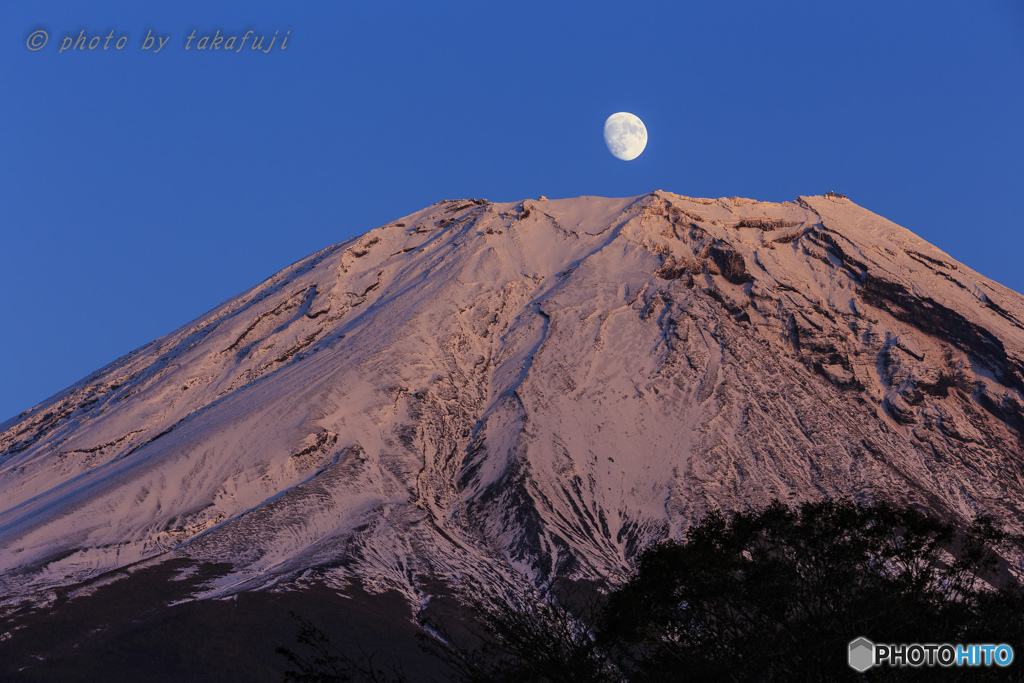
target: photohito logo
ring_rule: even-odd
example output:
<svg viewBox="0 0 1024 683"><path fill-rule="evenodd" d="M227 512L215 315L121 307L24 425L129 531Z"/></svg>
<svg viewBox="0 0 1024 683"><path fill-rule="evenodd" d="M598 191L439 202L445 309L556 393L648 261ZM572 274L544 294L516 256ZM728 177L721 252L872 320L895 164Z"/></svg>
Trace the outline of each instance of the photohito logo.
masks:
<svg viewBox="0 0 1024 683"><path fill-rule="evenodd" d="M885 664L892 666L910 666L914 667L938 665L943 667L958 666L1008 666L1013 662L1014 654L1012 647L1006 644L917 644L875 644L862 636L848 643L848 665L858 672L863 672L874 666Z"/></svg>
<svg viewBox="0 0 1024 683"><path fill-rule="evenodd" d="M850 666L859 672L865 671L874 665L874 647L873 643L865 638L861 637L849 643L848 654L848 662Z"/></svg>

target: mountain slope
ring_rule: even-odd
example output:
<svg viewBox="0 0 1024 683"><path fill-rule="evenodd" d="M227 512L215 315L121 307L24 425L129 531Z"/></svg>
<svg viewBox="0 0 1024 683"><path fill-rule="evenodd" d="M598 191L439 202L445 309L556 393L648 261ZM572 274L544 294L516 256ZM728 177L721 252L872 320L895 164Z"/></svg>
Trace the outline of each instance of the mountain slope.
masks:
<svg viewBox="0 0 1024 683"><path fill-rule="evenodd" d="M660 192L629 199L582 198L497 204L481 200L445 201L302 260L181 329L128 355L0 428L0 593L9 605L138 561L181 558L232 563L233 569L201 591L209 596L316 578L338 586L355 579L372 590L398 589L415 601L426 600L430 578L605 575L623 570L639 547L667 535L677 535L704 510L834 496L914 502L957 519L987 511L1018 532L1024 518L1024 300L901 228L841 197L805 197L779 205L742 199L695 199Z"/></svg>

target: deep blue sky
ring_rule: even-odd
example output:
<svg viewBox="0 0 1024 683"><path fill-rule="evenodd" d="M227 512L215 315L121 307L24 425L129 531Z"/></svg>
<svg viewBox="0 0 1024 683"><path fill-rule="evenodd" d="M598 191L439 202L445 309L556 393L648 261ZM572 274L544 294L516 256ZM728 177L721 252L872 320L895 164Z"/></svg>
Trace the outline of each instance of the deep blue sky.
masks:
<svg viewBox="0 0 1024 683"><path fill-rule="evenodd" d="M484 197L495 201L585 195L626 196L662 189L692 196L742 196L778 202L833 189L916 233L992 279L1024 292L1021 200L1024 196L1024 8L1018 0L899 2L544 2L189 2L3 0L0 17L0 421L15 415L118 357L181 325L307 254L445 198ZM643 118L651 136L645 153L632 163L615 160L604 147L601 132L606 116L628 110ZM271 53L184 50L185 38L219 31L224 35L279 33ZM58 52L66 34L115 35L108 50ZM139 49L149 31L171 38L159 54ZM31 52L25 42L36 29L49 32L48 45ZM291 30L286 51L276 48Z"/></svg>

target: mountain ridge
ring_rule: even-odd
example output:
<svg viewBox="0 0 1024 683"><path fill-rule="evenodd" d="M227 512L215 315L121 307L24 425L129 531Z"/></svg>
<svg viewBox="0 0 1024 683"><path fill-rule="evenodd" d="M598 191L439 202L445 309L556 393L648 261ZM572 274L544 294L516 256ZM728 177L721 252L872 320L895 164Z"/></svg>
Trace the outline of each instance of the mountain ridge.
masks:
<svg viewBox="0 0 1024 683"><path fill-rule="evenodd" d="M736 508L838 495L913 503L961 520L985 511L1016 532L1023 527L1024 297L988 280L904 229L844 199L808 195L782 204L736 198L699 199L658 191L636 197L520 201L446 200L304 258L177 330L115 361L47 401L0 426L0 592L6 605L137 562L176 558L231 562L236 570L208 584L202 596L318 579L401 591L414 603L428 599L431 576L453 581L470 572L497 581L621 573L644 544L681 531L709 507Z"/></svg>

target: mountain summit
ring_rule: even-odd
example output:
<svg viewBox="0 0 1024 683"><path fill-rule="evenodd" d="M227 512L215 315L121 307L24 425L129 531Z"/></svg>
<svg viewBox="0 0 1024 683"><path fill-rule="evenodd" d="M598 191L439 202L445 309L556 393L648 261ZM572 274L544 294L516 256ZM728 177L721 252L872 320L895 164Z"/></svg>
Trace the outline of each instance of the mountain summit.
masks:
<svg viewBox="0 0 1024 683"><path fill-rule="evenodd" d="M177 331L125 356L0 428L0 604L45 603L54 588L88 581L114 569L183 559L227 567L195 593L216 596L315 580L340 587L357 581L369 591L398 590L416 604L429 598L431 580L456 581L467 572L485 579L611 576L623 570L642 546L682 531L705 511L834 497L911 503L960 521L985 511L1018 533L1024 521L1024 298L974 272L906 230L837 195L801 197L792 202L689 198L660 191L623 200L592 197L499 203L476 200L445 201L307 257Z"/></svg>

